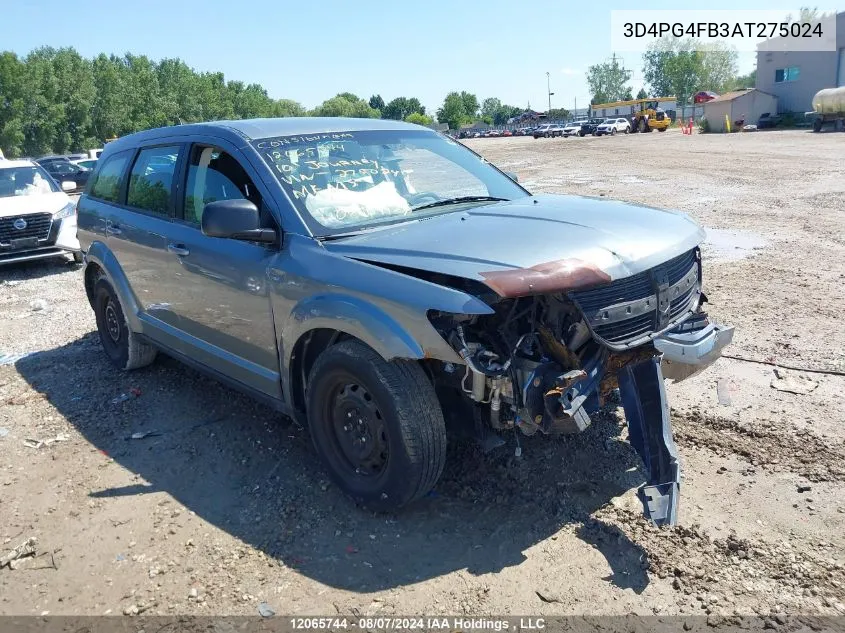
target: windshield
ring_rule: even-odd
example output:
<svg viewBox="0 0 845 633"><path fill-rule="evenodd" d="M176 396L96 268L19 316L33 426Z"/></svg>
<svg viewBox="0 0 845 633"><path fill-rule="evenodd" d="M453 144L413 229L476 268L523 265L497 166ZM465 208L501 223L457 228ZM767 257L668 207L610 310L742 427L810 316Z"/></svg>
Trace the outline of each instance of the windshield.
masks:
<svg viewBox="0 0 845 633"><path fill-rule="evenodd" d="M21 166L17 167L0 167L0 198L7 197L47 194L60 191L51 177L39 166Z"/></svg>
<svg viewBox="0 0 845 633"><path fill-rule="evenodd" d="M327 236L359 230L364 228L459 210L470 204L490 203L485 198L508 200L529 196L526 191L479 156L460 144L435 132L408 129L352 132L270 138L253 142L300 213L316 236Z"/></svg>

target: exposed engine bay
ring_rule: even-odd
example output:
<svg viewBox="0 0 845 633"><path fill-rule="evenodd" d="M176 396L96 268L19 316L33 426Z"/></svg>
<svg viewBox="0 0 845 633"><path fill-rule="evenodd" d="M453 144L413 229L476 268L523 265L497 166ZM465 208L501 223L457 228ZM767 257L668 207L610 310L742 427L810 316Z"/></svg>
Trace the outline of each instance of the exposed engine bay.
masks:
<svg viewBox="0 0 845 633"><path fill-rule="evenodd" d="M511 298L485 297L494 314L470 315L429 312L430 321L466 364L442 363L433 377L441 389L454 390L471 404L476 434L483 437L513 429L530 436L539 433L554 435L581 433L591 425L591 417L618 388L629 427L630 442L640 455L649 473L649 481L639 491L647 514L657 523L675 522L680 469L672 437L665 392L663 367L671 379L681 380L712 362L732 337L733 330L711 322L700 306L707 300L701 292L700 257L696 249L639 275L584 291L550 293Z"/></svg>
<svg viewBox="0 0 845 633"><path fill-rule="evenodd" d="M465 367L445 366L443 379L458 388L479 407L479 414L491 428L500 431L515 428L526 434L572 434L582 432L590 423L589 414L600 407L610 392L618 386L615 376L621 367L635 361L649 359L657 353L650 344L627 352L614 352L595 340L579 308L568 298L559 294L504 300L493 306L496 314L481 316L451 315L432 315L432 321L465 362Z"/></svg>

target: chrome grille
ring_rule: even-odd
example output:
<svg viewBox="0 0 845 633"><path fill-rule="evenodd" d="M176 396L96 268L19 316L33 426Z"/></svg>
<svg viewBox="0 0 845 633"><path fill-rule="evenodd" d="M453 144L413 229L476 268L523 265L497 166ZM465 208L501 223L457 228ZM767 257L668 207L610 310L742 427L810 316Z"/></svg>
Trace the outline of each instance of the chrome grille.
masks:
<svg viewBox="0 0 845 633"><path fill-rule="evenodd" d="M682 320L697 308L701 290L700 261L699 252L696 248L649 270L598 288L571 293L572 298L582 310L586 319L596 336L613 349L623 349L644 343Z"/></svg>
<svg viewBox="0 0 845 633"><path fill-rule="evenodd" d="M49 237L52 221L52 215L48 213L42 213L38 214L33 214L0 218L0 244L9 245L11 241L23 238L36 238L40 240L45 240ZM15 228L15 222L22 220L27 224L24 228Z"/></svg>

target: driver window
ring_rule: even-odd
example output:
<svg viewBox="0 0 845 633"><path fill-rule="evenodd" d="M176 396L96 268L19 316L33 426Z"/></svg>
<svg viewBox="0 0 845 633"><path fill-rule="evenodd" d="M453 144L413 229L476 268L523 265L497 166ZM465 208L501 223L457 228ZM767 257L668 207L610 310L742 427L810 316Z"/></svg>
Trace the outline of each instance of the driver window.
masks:
<svg viewBox="0 0 845 633"><path fill-rule="evenodd" d="M204 205L210 202L231 199L249 199L261 210L261 197L256 187L239 162L223 150L209 146L194 145L191 151L185 194L184 220L196 224L200 224Z"/></svg>

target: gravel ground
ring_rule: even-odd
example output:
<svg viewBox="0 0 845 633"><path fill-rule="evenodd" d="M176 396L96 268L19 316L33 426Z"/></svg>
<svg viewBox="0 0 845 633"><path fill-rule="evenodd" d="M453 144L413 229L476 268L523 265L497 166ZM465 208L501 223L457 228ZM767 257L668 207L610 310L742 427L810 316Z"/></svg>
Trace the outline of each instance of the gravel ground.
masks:
<svg viewBox="0 0 845 633"><path fill-rule="evenodd" d="M513 458L513 444L497 455L482 456L469 446L451 446L448 468L433 495L399 516L374 516L356 508L325 480L304 430L235 392L165 357L137 373L116 372L101 353L79 268L62 261L0 269L0 354L32 354L0 365L0 532L5 550L35 536L38 556L0 570L0 614L256 614L262 601L285 614L720 614L845 613L845 448L843 444L845 376L791 370L779 379L771 366L724 358L699 376L669 387L676 437L685 462L679 527L655 529L642 519L632 490L644 480L640 465L627 440L620 408L609 408L581 436L559 439L521 438L523 458ZM686 211L710 230L705 255L705 286L711 314L738 327L730 354L821 370L845 370L845 329L835 325L845 298L845 172L842 134L794 131L688 137L674 131L661 134L565 139L484 139L467 143L535 191L604 196ZM795 383L803 395L780 390ZM157 432L137 440L132 433Z"/></svg>

